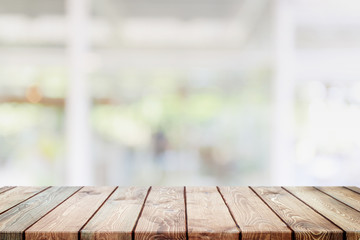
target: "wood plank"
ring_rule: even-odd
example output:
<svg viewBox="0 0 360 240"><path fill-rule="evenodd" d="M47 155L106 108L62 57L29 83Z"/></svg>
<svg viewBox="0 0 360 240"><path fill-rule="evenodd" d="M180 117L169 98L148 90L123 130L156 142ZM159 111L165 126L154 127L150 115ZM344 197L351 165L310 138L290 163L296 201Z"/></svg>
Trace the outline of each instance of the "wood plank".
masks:
<svg viewBox="0 0 360 240"><path fill-rule="evenodd" d="M25 236L27 240L38 240L42 239L53 240L62 240L66 239L71 240L78 240L78 232L115 189L115 187L83 187L82 189L73 195L64 202L41 219L27 230L25 232Z"/></svg>
<svg viewBox="0 0 360 240"><path fill-rule="evenodd" d="M251 240L255 239L262 240L291 240L291 231L273 211L248 187L220 187L219 189L224 199L241 231L242 240Z"/></svg>
<svg viewBox="0 0 360 240"><path fill-rule="evenodd" d="M74 187L52 187L21 203L15 207L7 211L0 215L0 239L5 240L19 240L23 239L23 234L26 229L33 224L50 211L63 201L70 196L80 188Z"/></svg>
<svg viewBox="0 0 360 240"><path fill-rule="evenodd" d="M9 190L0 194L0 203L1 201L0 208L0 214L14 206L28 199L43 190L47 188L48 187L26 187L20 186L22 187L17 187Z"/></svg>
<svg viewBox="0 0 360 240"><path fill-rule="evenodd" d="M0 194L9 190L15 188L15 186L4 186L0 188Z"/></svg>
<svg viewBox="0 0 360 240"><path fill-rule="evenodd" d="M360 194L360 188L355 186L347 186L346 188L350 189L351 190Z"/></svg>
<svg viewBox="0 0 360 240"><path fill-rule="evenodd" d="M287 190L316 210L318 212L324 216L329 219L334 223L341 228L346 231L347 240L356 240L360 239L360 212L357 211L343 203L312 187L286 187Z"/></svg>
<svg viewBox="0 0 360 240"><path fill-rule="evenodd" d="M325 193L342 202L346 204L359 211L360 211L360 194L353 191L344 187L316 187L316 188Z"/></svg>
<svg viewBox="0 0 360 240"><path fill-rule="evenodd" d="M343 231L326 219L295 197L280 187L251 187L274 211L294 232L295 239L308 240L312 239L331 240L342 240Z"/></svg>
<svg viewBox="0 0 360 240"><path fill-rule="evenodd" d="M148 196L134 233L135 233L135 240L160 239L186 239L186 227L185 210L184 187L153 187Z"/></svg>
<svg viewBox="0 0 360 240"><path fill-rule="evenodd" d="M239 239L240 232L221 196L216 187L186 187L187 216L188 230L188 239L216 239L220 240L231 239Z"/></svg>
<svg viewBox="0 0 360 240"><path fill-rule="evenodd" d="M94 240L98 239L107 240L132 240L132 231L134 228L142 207L149 188L147 187L129 187L127 188L118 188L94 216L86 225L81 232L81 240Z"/></svg>

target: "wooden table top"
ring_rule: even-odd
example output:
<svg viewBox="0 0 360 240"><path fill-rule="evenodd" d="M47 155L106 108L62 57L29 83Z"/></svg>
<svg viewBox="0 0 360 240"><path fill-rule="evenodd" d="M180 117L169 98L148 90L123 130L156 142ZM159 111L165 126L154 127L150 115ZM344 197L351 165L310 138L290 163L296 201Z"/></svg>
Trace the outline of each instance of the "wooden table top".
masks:
<svg viewBox="0 0 360 240"><path fill-rule="evenodd" d="M54 239L58 240L73 239L95 240L146 239L213 239L274 240L299 239L360 240L360 188L356 187L107 187L87 187L0 187L0 239L26 239L37 240Z"/></svg>

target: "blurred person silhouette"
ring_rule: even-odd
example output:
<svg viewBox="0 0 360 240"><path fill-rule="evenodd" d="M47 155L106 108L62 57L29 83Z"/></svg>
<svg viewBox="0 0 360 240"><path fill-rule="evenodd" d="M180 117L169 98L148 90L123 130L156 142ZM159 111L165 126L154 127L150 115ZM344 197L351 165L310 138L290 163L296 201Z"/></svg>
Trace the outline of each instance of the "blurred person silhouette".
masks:
<svg viewBox="0 0 360 240"><path fill-rule="evenodd" d="M154 161L159 165L164 165L164 160L166 152L168 148L168 140L165 133L162 129L158 129L153 135L153 145Z"/></svg>

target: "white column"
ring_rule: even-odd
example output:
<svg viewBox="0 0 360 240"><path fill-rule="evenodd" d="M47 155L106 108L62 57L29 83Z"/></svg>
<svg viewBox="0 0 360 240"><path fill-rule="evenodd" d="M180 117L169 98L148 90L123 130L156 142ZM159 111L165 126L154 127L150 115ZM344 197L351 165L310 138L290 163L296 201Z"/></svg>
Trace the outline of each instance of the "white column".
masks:
<svg viewBox="0 0 360 240"><path fill-rule="evenodd" d="M273 113L271 157L271 168L272 184L277 185L289 185L293 184L292 179L294 178L293 173L293 166L295 154L294 143L294 79L295 75L294 70L294 54L295 50L294 41L295 25L294 27L292 0L274 0L274 50L273 108Z"/></svg>
<svg viewBox="0 0 360 240"><path fill-rule="evenodd" d="M71 185L93 185L93 165L91 157L89 116L90 106L90 98L88 90L88 65L89 35L88 31L89 25L89 20L90 0L66 0L66 6L69 32L67 45L68 49L69 63L68 88L67 92L65 113L66 117L66 148L67 152L66 163L66 184Z"/></svg>

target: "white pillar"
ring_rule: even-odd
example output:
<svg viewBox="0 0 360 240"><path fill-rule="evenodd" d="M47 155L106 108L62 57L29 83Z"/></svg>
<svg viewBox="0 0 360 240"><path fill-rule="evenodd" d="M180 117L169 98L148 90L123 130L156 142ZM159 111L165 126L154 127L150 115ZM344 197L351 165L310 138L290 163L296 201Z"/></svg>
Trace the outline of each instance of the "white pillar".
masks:
<svg viewBox="0 0 360 240"><path fill-rule="evenodd" d="M293 15L292 0L274 0L274 61L273 102L273 113L271 159L271 168L272 184L277 185L289 185L293 184L292 179L294 178L293 173L293 166L295 154L294 143L294 79L295 75L294 70L294 51L295 53L294 39L295 29Z"/></svg>
<svg viewBox="0 0 360 240"><path fill-rule="evenodd" d="M66 0L66 6L69 32L67 42L69 61L68 89L67 92L65 113L66 117L66 148L67 152L66 163L66 184L71 185L93 185L93 165L90 150L90 129L89 122L90 100L88 89L88 65L89 35L88 31L89 25L89 16L90 4L89 0Z"/></svg>

